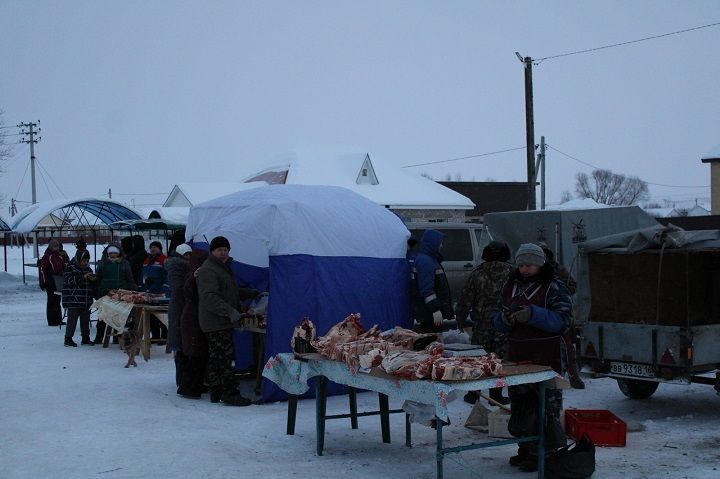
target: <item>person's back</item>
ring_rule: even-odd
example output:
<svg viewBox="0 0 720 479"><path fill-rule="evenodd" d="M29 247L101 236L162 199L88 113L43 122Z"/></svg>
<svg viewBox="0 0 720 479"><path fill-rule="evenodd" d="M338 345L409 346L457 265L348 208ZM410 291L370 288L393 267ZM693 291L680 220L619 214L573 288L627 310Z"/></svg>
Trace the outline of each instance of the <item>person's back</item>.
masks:
<svg viewBox="0 0 720 479"><path fill-rule="evenodd" d="M415 259L411 289L413 313L416 321L420 324L420 330L424 332L432 332L441 331L443 319L453 319L452 299L449 285L444 270L441 265L442 256L440 252L444 235L436 230L428 229L423 233L420 251Z"/></svg>

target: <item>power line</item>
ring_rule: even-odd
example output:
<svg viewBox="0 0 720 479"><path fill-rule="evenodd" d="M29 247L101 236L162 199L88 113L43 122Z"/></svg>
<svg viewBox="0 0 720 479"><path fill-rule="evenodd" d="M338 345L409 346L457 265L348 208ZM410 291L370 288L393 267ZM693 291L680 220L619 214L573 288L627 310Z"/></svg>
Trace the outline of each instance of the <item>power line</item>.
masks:
<svg viewBox="0 0 720 479"><path fill-rule="evenodd" d="M592 52L596 51L640 42L660 38L683 33L716 26L720 25L720 21L715 23L708 24L677 31L656 35L639 39L623 42L603 46L582 50L560 54L541 58L533 61L537 65L541 62L546 60L579 54Z"/></svg>
<svg viewBox="0 0 720 479"><path fill-rule="evenodd" d="M561 151L554 147L550 145L546 144L546 147L550 148L555 151L573 160L596 169L606 169L584 161L577 158ZM709 184L706 186L690 185L672 185L666 184L656 183L645 181L645 183L655 186L671 187L680 188L710 188Z"/></svg>
<svg viewBox="0 0 720 479"><path fill-rule="evenodd" d="M23 182L26 174L30 165L28 162L26 165L26 169L25 169L22 177L19 184L18 189L15 195L15 197L16 199L18 195Z"/></svg>
<svg viewBox="0 0 720 479"><path fill-rule="evenodd" d="M502 150L491 152L479 154L456 158L436 161L418 164L405 165L401 168L406 168L436 164L443 163L473 158L488 156L524 149L527 147L524 146Z"/></svg>
<svg viewBox="0 0 720 479"><path fill-rule="evenodd" d="M62 196L66 196L62 190L54 180L52 176L47 171L42 164L38 161L37 162L39 167L44 171L61 194Z"/></svg>

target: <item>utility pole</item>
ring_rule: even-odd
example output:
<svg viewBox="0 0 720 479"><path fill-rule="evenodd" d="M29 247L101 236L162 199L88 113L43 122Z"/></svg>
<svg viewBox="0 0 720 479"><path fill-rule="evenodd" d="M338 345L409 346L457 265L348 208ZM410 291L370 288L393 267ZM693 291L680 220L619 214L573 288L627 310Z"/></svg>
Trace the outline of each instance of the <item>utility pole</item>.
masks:
<svg viewBox="0 0 720 479"><path fill-rule="evenodd" d="M526 143L527 147L526 152L528 189L528 203L527 210L536 210L536 196L535 181L536 177L535 166L534 122L533 103L532 64L532 57L523 57L517 52L515 52L517 56L524 65L525 91L526 129Z"/></svg>
<svg viewBox="0 0 720 479"><path fill-rule="evenodd" d="M112 191L110 187L108 190L108 193L109 199L112 199Z"/></svg>
<svg viewBox="0 0 720 479"><path fill-rule="evenodd" d="M545 164L546 154L545 137L541 135L540 148L540 152L537 157L537 162L535 166L536 174L539 169L541 177L541 205L540 209L543 210L545 209L545 195L546 191L545 172Z"/></svg>
<svg viewBox="0 0 720 479"><path fill-rule="evenodd" d="M40 122L38 119L37 123L29 122L31 123L22 123L17 125L21 130L21 135L27 135L27 137L23 137L20 141L22 143L30 143L31 165L32 200L32 204L37 203L36 192L35 169L35 163L34 144L41 140L41 137L35 138L35 135L41 131L40 129L34 130ZM28 131L24 129L28 127Z"/></svg>

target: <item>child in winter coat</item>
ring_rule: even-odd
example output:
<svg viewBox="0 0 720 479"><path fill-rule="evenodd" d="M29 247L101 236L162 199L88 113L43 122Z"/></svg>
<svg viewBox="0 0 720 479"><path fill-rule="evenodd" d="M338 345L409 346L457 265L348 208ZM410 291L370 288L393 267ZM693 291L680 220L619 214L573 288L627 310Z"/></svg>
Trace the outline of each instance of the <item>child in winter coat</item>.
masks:
<svg viewBox="0 0 720 479"><path fill-rule="evenodd" d="M81 345L95 345L90 338L90 307L93 301L96 277L89 266L90 254L86 249L73 259L65 270L62 293L62 304L67 310L67 325L65 336L64 345L70 347L78 347L73 338L79 317L82 338Z"/></svg>

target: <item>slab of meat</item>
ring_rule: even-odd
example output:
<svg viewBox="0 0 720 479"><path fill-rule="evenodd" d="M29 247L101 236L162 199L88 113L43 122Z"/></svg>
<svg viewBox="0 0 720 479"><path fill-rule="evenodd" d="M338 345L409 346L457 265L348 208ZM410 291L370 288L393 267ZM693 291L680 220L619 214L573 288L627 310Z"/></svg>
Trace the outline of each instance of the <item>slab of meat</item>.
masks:
<svg viewBox="0 0 720 479"><path fill-rule="evenodd" d="M463 357L437 358L432 365L431 379L435 380L454 381L463 381L480 379L484 377L500 375L502 370L500 358L493 353L479 357Z"/></svg>
<svg viewBox="0 0 720 479"><path fill-rule="evenodd" d="M143 292L137 292L128 290L120 289L115 290L111 290L108 294L109 297L114 300L137 304L146 303L146 294Z"/></svg>
<svg viewBox="0 0 720 479"><path fill-rule="evenodd" d="M326 335L319 337L311 342L312 346L316 348L318 352L329 359L338 360L342 357L342 352L338 347L342 344L352 341L357 340L361 334L363 329L360 320L360 313L351 314L342 321L331 328Z"/></svg>

